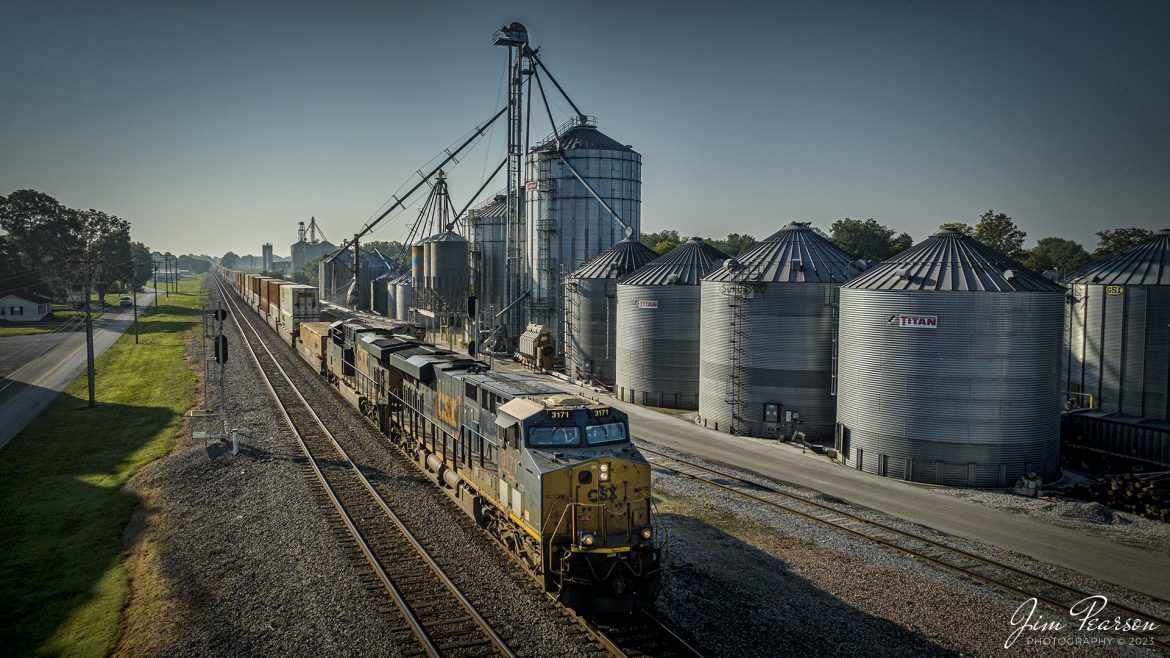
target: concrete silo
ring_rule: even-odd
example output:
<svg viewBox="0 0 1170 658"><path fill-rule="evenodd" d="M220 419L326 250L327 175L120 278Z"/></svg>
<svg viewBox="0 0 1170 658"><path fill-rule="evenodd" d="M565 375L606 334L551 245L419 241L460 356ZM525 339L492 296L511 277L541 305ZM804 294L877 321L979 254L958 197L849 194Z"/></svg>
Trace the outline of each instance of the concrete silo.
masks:
<svg viewBox="0 0 1170 658"><path fill-rule="evenodd" d="M559 131L560 145L553 139L538 146L528 154L524 247L527 290L531 291L529 322L548 326L559 346L562 341L560 324L564 311L562 278L627 237L635 238L639 235L641 158L633 149L601 133L591 119L580 117ZM567 161L630 229L629 235L573 173Z"/></svg>
<svg viewBox="0 0 1170 658"><path fill-rule="evenodd" d="M701 284L701 319L699 424L722 431L758 437L791 436L799 430L811 441L831 441L835 412L833 393L833 359L836 291L842 283L860 271L851 257L806 223L790 223L762 242L710 273Z"/></svg>
<svg viewBox="0 0 1170 658"><path fill-rule="evenodd" d="M876 474L931 484L988 487L1009 486L1031 471L1050 481L1059 474L1059 368L1064 289L977 241L958 232L943 230L850 281L841 288L836 446L848 466Z"/></svg>
<svg viewBox="0 0 1170 658"><path fill-rule="evenodd" d="M616 352L616 285L619 278L637 270L659 257L656 253L635 239L625 239L575 270L566 278L564 344L566 373L576 380L614 386L615 374L614 360Z"/></svg>
<svg viewBox="0 0 1170 658"><path fill-rule="evenodd" d="M1065 279L1070 295L1066 309L1066 330L1061 378L1069 413L1064 416L1064 433L1067 445L1163 466L1170 465L1170 382L1170 230L1160 230L1142 242L1078 270Z"/></svg>
<svg viewBox="0 0 1170 658"><path fill-rule="evenodd" d="M683 409L698 409L699 386L700 318L701 280L713 269L721 265L729 256L698 238L693 238L639 270L620 279L617 286L617 315L615 392L621 400L645 405Z"/></svg>

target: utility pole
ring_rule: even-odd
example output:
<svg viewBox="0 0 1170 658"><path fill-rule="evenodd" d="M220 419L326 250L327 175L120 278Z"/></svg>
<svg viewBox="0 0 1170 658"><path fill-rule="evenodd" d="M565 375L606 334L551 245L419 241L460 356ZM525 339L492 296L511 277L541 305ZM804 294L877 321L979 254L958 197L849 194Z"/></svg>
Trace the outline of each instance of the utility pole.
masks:
<svg viewBox="0 0 1170 658"><path fill-rule="evenodd" d="M84 278L84 289L85 299L84 303L86 338L88 387L88 405L91 409L96 406L95 394L94 350L93 343L93 324L90 306L91 284L91 257L87 249L85 257L83 270Z"/></svg>
<svg viewBox="0 0 1170 658"><path fill-rule="evenodd" d="M139 345L139 334L138 319L136 295L137 290L135 285L132 281L132 289L133 309L134 323L135 343Z"/></svg>
<svg viewBox="0 0 1170 658"><path fill-rule="evenodd" d="M159 265L158 261L153 261L154 290L154 305L157 311L158 303L158 273Z"/></svg>

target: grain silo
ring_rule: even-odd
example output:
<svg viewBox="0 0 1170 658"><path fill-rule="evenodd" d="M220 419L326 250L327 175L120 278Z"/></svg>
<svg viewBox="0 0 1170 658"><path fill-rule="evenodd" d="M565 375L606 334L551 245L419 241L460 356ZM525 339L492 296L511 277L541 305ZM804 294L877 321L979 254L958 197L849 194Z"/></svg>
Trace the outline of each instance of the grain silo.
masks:
<svg viewBox="0 0 1170 658"><path fill-rule="evenodd" d="M617 286L617 315L615 392L621 400L645 405L683 409L697 409L699 393L700 312L701 280L713 269L722 265L728 255L695 237L639 270L620 279Z"/></svg>
<svg viewBox="0 0 1170 658"><path fill-rule="evenodd" d="M388 271L371 280L370 285L370 311L390 318L391 309L389 307L389 294L388 283L396 274Z"/></svg>
<svg viewBox="0 0 1170 658"><path fill-rule="evenodd" d="M495 312L507 306L506 293L507 262L506 257L507 195L499 193L486 202L468 211L466 217L467 234L471 250L470 271L472 289L478 298L478 306L486 312Z"/></svg>
<svg viewBox="0 0 1170 658"><path fill-rule="evenodd" d="M836 289L859 271L851 257L806 223L790 223L762 242L709 274L701 284L701 319L699 424L722 431L758 437L791 436L799 430L811 441L826 442L832 438L835 409L832 386Z"/></svg>
<svg viewBox="0 0 1170 658"><path fill-rule="evenodd" d="M412 277L409 271L391 274L385 283L386 291L386 316L391 319L408 320L408 309L411 302L410 297L410 288Z"/></svg>
<svg viewBox="0 0 1170 658"><path fill-rule="evenodd" d="M837 447L848 466L876 474L924 483L984 487L1010 486L1027 473L1037 473L1047 482L1059 475L1059 368L1064 289L977 241L956 231L944 230L852 280L841 288L838 363Z"/></svg>
<svg viewBox="0 0 1170 658"><path fill-rule="evenodd" d="M469 279L468 267L469 243L465 238L452 230L446 230L426 243L424 252L429 259L429 268L423 268L429 275L429 286L440 307L435 310L460 311L464 309L468 291Z"/></svg>
<svg viewBox="0 0 1170 658"><path fill-rule="evenodd" d="M1065 444L1164 467L1170 463L1170 397L1170 230L1161 230L1134 246L1073 272L1065 281L1070 295L1066 309L1066 329L1061 377L1062 388L1066 393Z"/></svg>
<svg viewBox="0 0 1170 658"><path fill-rule="evenodd" d="M615 379L614 359L616 352L616 285L619 278L633 272L656 259L659 255L635 239L624 239L592 260L573 271L566 279L564 340L566 373L575 380L613 386Z"/></svg>
<svg viewBox="0 0 1170 658"><path fill-rule="evenodd" d="M553 138L534 148L527 157L527 187L524 246L527 289L531 292L529 321L547 326L560 346L560 326L564 305L562 278L627 237L635 238L639 235L641 158L633 149L601 133L591 118L579 117L559 130L559 143ZM628 234L576 176L567 161L630 229Z"/></svg>

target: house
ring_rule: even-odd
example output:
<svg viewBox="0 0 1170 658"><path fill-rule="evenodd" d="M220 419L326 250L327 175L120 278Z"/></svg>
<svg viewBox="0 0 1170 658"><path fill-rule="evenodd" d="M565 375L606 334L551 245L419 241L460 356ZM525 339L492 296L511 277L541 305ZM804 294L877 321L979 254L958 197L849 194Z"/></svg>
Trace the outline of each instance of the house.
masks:
<svg viewBox="0 0 1170 658"><path fill-rule="evenodd" d="M27 293L23 294L10 294L0 298L0 320L14 322L33 322L40 321L51 312L51 300L39 295Z"/></svg>

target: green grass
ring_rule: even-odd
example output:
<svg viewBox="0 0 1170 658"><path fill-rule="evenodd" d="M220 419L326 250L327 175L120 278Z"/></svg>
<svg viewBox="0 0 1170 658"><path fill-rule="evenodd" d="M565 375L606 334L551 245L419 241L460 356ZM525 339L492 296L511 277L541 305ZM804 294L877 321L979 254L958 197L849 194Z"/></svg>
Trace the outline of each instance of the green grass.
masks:
<svg viewBox="0 0 1170 658"><path fill-rule="evenodd" d="M5 326L0 328L0 337L30 335L54 332L57 327L37 326Z"/></svg>
<svg viewBox="0 0 1170 658"><path fill-rule="evenodd" d="M140 316L141 345L129 331L96 361L96 409L87 408L87 383L84 375L67 388L44 413L0 452L0 517L5 521L0 543L0 655L106 656L113 649L121 631L122 612L131 595L120 536L139 501L121 486L144 465L166 454L181 436L184 414L196 403L196 378L185 360L186 334L197 326L203 301L199 281L188 281L156 310Z"/></svg>

